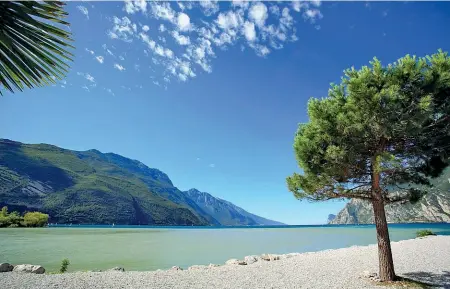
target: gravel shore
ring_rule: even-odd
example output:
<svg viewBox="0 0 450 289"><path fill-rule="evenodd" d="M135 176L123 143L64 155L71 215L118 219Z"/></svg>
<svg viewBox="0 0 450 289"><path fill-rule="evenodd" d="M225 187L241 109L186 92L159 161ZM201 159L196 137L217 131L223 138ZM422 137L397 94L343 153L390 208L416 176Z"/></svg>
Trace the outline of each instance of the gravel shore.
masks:
<svg viewBox="0 0 450 289"><path fill-rule="evenodd" d="M361 247L353 247L341 249L299 254L293 257L274 261L261 261L248 265L225 265L218 267L193 269L181 271L170 270L164 271L138 272L83 272L49 275L45 274L41 275L11 272L7 273L0 273L0 288L9 289L43 289L54 288L77 289L113 289L117 288L138 289L199 288L203 289L212 288L281 288L285 289L302 288L316 288L320 289L331 288L352 288L356 289L365 288L381 289L380 285L361 276L364 271L378 272L377 245L372 245ZM396 273L401 276L443 288L450 288L450 236L433 236L420 239L407 240L392 243Z"/></svg>

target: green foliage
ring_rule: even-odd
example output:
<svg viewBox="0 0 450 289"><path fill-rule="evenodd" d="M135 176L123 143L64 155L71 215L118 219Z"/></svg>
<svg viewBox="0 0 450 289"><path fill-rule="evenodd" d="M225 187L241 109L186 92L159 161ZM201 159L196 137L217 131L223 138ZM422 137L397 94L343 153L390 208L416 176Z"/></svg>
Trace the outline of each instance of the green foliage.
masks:
<svg viewBox="0 0 450 289"><path fill-rule="evenodd" d="M46 225L48 223L49 215L43 213L37 212L29 212L25 214L23 218L23 222L26 227L42 227Z"/></svg>
<svg viewBox="0 0 450 289"><path fill-rule="evenodd" d="M0 227L18 227L20 224L22 220L22 218L19 213L15 211L10 213L8 213L8 209L5 205L1 210L0 215Z"/></svg>
<svg viewBox="0 0 450 289"><path fill-rule="evenodd" d="M40 227L46 225L48 221L48 215L37 212L31 213L27 213L24 217L20 216L20 212L14 211L8 214L8 209L5 205L0 212L0 227L12 227L10 228L24 226Z"/></svg>
<svg viewBox="0 0 450 289"><path fill-rule="evenodd" d="M68 267L70 264L70 263L69 259L66 258L62 260L61 265L59 271L61 273L65 273L67 271Z"/></svg>
<svg viewBox="0 0 450 289"><path fill-rule="evenodd" d="M423 237L432 235L436 235L430 230L426 230L427 229L423 230L420 230L416 232L416 236L419 237Z"/></svg>
<svg viewBox="0 0 450 289"><path fill-rule="evenodd" d="M8 216L8 210L7 206L3 206L1 211L0 214L1 217L5 217Z"/></svg>
<svg viewBox="0 0 450 289"><path fill-rule="evenodd" d="M294 148L296 157L303 174L295 174L287 179L288 188L297 198L317 201L338 198L352 198L371 199L374 173L380 177L379 183L385 203L402 201L412 198L417 200L424 191L418 189L425 185L429 185L429 177L437 177L448 164L450 135L450 57L440 50L437 54L420 58L408 55L385 67L375 57L370 67L365 66L359 70L353 68L346 70L341 84L332 84L327 99L311 99L308 103L309 123L300 124L295 137ZM389 192L387 188L394 188L396 193Z"/></svg>
<svg viewBox="0 0 450 289"><path fill-rule="evenodd" d="M32 88L47 85L63 78L67 72L69 67L66 61L71 60L72 54L67 51L66 47L73 47L67 43L71 41L70 32L57 27L66 27L70 24L62 20L68 15L63 8L65 3L58 1L0 1L0 53L3 57L0 67L0 83L3 87L12 92L16 90L22 91L26 87Z"/></svg>

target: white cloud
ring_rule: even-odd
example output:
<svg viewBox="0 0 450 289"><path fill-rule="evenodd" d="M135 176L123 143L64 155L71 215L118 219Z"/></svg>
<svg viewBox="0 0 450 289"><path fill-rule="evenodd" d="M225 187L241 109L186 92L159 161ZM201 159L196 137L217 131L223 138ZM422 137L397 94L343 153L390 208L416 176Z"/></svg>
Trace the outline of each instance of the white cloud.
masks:
<svg viewBox="0 0 450 289"><path fill-rule="evenodd" d="M119 56L119 58L122 62L123 61L126 59L122 56Z"/></svg>
<svg viewBox="0 0 450 289"><path fill-rule="evenodd" d="M220 13L217 18L216 22L221 29L227 30L235 28L239 26L242 22L242 18L239 14L232 11L228 11L227 13Z"/></svg>
<svg viewBox="0 0 450 289"><path fill-rule="evenodd" d="M178 14L177 19L177 25L179 30L182 31L187 31L191 29L190 17L186 14L182 12Z"/></svg>
<svg viewBox="0 0 450 289"><path fill-rule="evenodd" d="M85 52L86 51L92 55L94 55L94 51L90 50L87 48L85 48Z"/></svg>
<svg viewBox="0 0 450 289"><path fill-rule="evenodd" d="M212 163L208 165L210 166L208 167L215 168L215 164Z"/></svg>
<svg viewBox="0 0 450 289"><path fill-rule="evenodd" d="M317 0L311 0L311 4L317 7L320 7L321 5L321 1Z"/></svg>
<svg viewBox="0 0 450 289"><path fill-rule="evenodd" d="M127 17L126 16L121 18L121 19L115 16L113 18L114 25L112 29L108 31L108 36L112 39L118 39L122 40L126 42L132 42L132 38L135 32L136 34L137 31L137 26L136 24L131 22L131 20Z"/></svg>
<svg viewBox="0 0 450 289"><path fill-rule="evenodd" d="M280 14L280 9L279 7L275 5L271 5L269 8L269 11L276 16L279 16Z"/></svg>
<svg viewBox="0 0 450 289"><path fill-rule="evenodd" d="M176 12L172 9L169 2L165 2L153 1L151 3L150 1L151 9L151 14L157 19L167 20L168 21L172 23L174 22Z"/></svg>
<svg viewBox="0 0 450 289"><path fill-rule="evenodd" d="M104 57L102 56L97 56L96 59L98 62L102 64L104 61Z"/></svg>
<svg viewBox="0 0 450 289"><path fill-rule="evenodd" d="M90 92L89 88L85 85L81 87L86 90L88 91L86 92Z"/></svg>
<svg viewBox="0 0 450 289"><path fill-rule="evenodd" d="M108 33L111 38L121 40L125 42L132 42L138 39L145 47L136 51L143 51L144 56L148 57L149 66L141 62L147 58L141 58L139 71L149 70L152 81L164 87L170 80L187 81L195 77L199 71L208 73L212 72L212 62L216 55L216 50L226 50L232 46L237 46L246 53L252 51L262 57L267 57L271 52L283 48L290 42L297 41L295 22L303 19L313 24L316 29L320 29L317 21L323 17L320 11L320 1L268 2L244 1L220 2L220 11L218 1L192 1L184 2L156 1L146 2L145 9L142 1L126 1L123 6L128 15L122 18L114 17L113 26ZM136 25L140 21L133 18L135 13L141 13L145 17L152 18L158 20L158 25L151 29L148 25L139 24L140 28L138 33ZM104 46L107 55L110 50ZM161 73L160 79L156 74Z"/></svg>
<svg viewBox="0 0 450 289"><path fill-rule="evenodd" d="M244 32L245 38L249 41L254 41L256 38L256 34L255 27L254 23L253 23L246 21L244 25Z"/></svg>
<svg viewBox="0 0 450 289"><path fill-rule="evenodd" d="M189 36L180 35L178 31L173 31L172 34L173 38L177 41L178 44L183 45L188 45L190 44L190 40Z"/></svg>
<svg viewBox="0 0 450 289"><path fill-rule="evenodd" d="M89 81L93 83L95 83L95 81L94 77L87 73L85 74L85 78Z"/></svg>
<svg viewBox="0 0 450 289"><path fill-rule="evenodd" d="M110 94L114 96L115 96L114 92L109 88L107 88L106 91Z"/></svg>
<svg viewBox="0 0 450 289"><path fill-rule="evenodd" d="M313 23L318 19L324 18L323 17L323 16L319 10L315 9L309 9L303 14L306 20L307 19L308 19Z"/></svg>
<svg viewBox="0 0 450 289"><path fill-rule="evenodd" d="M77 72L77 75L82 76L87 80L91 82L91 83L95 83L95 80L93 76L92 76L88 73Z"/></svg>
<svg viewBox="0 0 450 289"><path fill-rule="evenodd" d="M77 8L81 13L85 15L88 20L89 18L89 13L88 9L84 6L79 5L78 7L77 5Z"/></svg>
<svg viewBox="0 0 450 289"><path fill-rule="evenodd" d="M107 48L106 44L103 44L102 47L107 53L108 54L112 56L114 56L113 52Z"/></svg>
<svg viewBox="0 0 450 289"><path fill-rule="evenodd" d="M118 69L120 71L126 70L125 69L122 65L115 63L114 66L114 68Z"/></svg>
<svg viewBox="0 0 450 289"><path fill-rule="evenodd" d="M265 4L261 2L253 5L251 7L249 11L249 18L254 21L257 26L264 26L266 20L268 16L267 10L268 10Z"/></svg>
<svg viewBox="0 0 450 289"><path fill-rule="evenodd" d="M206 16L210 16L217 13L219 10L219 6L218 1L215 1L208 0L204 1L199 1L199 3L203 10L203 12Z"/></svg>
<svg viewBox="0 0 450 289"><path fill-rule="evenodd" d="M129 14L133 14L140 11L143 13L146 13L147 9L147 3L145 0L141 0L135 1L125 0L125 5L124 10Z"/></svg>

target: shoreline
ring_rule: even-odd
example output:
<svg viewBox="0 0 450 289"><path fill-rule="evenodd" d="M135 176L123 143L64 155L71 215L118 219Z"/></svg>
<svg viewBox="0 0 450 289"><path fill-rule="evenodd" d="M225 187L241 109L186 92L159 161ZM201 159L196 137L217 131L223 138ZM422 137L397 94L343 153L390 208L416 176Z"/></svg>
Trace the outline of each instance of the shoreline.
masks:
<svg viewBox="0 0 450 289"><path fill-rule="evenodd" d="M10 272L6 273L0 273L0 287L11 289L21 288L25 289L64 288L72 289L79 288L93 288L97 289L116 288L227 288L348 288L379 288L380 285L360 276L366 271L371 273L378 272L378 257L376 244L365 246L354 246L338 249L331 249L313 252L282 254L284 255L266 254L267 258L274 257L271 261L257 260L247 265L240 265L238 260L219 266L194 265L185 270L174 269L150 271L128 271L78 272L59 274L44 274L40 275ZM392 247L397 275L418 281L450 289L450 236L431 236L427 237L392 242Z"/></svg>

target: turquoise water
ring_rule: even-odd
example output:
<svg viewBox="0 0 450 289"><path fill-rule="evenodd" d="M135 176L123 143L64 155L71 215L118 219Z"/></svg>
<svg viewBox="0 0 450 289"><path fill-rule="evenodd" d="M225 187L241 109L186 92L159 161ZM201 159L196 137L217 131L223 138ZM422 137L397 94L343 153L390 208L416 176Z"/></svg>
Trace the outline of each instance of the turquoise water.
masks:
<svg viewBox="0 0 450 289"><path fill-rule="evenodd" d="M57 271L62 258L70 258L69 271L104 269L121 266L128 270L148 270L165 269L175 265L185 268L195 264L223 263L230 258L242 258L247 255L269 253L283 254L282 253L314 251L377 243L374 225L337 225L339 226L306 226L217 228L209 227L181 227L85 226L35 228L10 228L0 229L0 262L8 262L13 264L28 263L43 265L48 271ZM438 234L450 235L450 224L391 224L390 229L391 240L396 241L413 238L417 230L429 229Z"/></svg>

